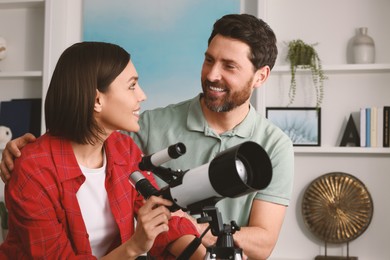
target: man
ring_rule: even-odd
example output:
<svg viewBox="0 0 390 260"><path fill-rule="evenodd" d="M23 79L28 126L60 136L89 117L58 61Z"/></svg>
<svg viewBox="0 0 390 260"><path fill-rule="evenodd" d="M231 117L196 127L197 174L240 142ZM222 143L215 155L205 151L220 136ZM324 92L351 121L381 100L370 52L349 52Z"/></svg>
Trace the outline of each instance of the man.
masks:
<svg viewBox="0 0 390 260"><path fill-rule="evenodd" d="M224 16L215 23L209 39L201 74L202 93L195 98L163 108L143 112L139 121L141 130L133 137L145 154L151 154L178 142L183 142L187 147L186 154L163 165L172 169L190 169L204 164L212 160L216 154L226 149L246 141L253 141L261 145L267 152L272 162L273 174L272 181L266 189L233 199L225 198L216 204L225 224L233 220L242 228L233 235L236 246L242 248L244 255L251 259L265 259L269 257L277 241L291 195L292 189L294 164L292 142L283 132L258 113L250 104L250 98L254 90L262 85L268 78L277 56L276 38L271 28L262 20L247 14L234 14ZM34 138L17 139L8 144L3 153L3 159L1 163L2 179L6 180L12 165L13 156L18 156L18 147ZM216 238L209 231L202 241L208 247L216 242ZM195 219L189 217L197 226L201 234L209 224L197 224Z"/></svg>

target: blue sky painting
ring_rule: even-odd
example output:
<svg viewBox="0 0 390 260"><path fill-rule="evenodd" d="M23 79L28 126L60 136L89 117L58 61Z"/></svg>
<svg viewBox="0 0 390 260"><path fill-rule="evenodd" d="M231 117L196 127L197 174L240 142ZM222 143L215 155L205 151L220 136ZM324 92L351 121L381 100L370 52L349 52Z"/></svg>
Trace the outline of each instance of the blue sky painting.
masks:
<svg viewBox="0 0 390 260"><path fill-rule="evenodd" d="M83 41L104 41L118 44L125 48L131 54L133 62L140 77L140 83L148 98L142 105L143 110L164 106L182 101L193 97L201 91L200 76L201 68L208 39L214 22L225 14L240 12L240 0L155 0L151 1L143 0L83 0Z"/></svg>

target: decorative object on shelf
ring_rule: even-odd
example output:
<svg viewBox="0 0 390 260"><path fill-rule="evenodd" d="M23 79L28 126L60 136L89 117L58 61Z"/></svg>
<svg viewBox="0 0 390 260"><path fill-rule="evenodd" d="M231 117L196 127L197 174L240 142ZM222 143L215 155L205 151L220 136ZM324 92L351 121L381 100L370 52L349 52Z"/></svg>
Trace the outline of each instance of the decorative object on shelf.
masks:
<svg viewBox="0 0 390 260"><path fill-rule="evenodd" d="M354 37L352 41L352 49L353 63L360 64L367 64L374 63L375 61L375 45L374 41L368 34L368 28L366 27L359 27L361 28L357 28L357 33Z"/></svg>
<svg viewBox="0 0 390 260"><path fill-rule="evenodd" d="M344 259L357 260L357 257L349 257L349 242L360 236L368 227L371 221L373 214L373 202L370 193L362 182L357 178L350 174L341 172L332 172L323 175L312 181L304 192L302 204L302 214L306 227L317 237L325 242L325 256L317 256L315 260L330 259ZM336 244L347 243L347 257L328 258L327 253L327 243L334 243Z"/></svg>
<svg viewBox="0 0 390 260"><path fill-rule="evenodd" d="M360 136L355 123L351 114L348 120L342 139L340 143L340 146L349 146L360 147Z"/></svg>
<svg viewBox="0 0 390 260"><path fill-rule="evenodd" d="M5 126L0 125L0 149L4 149L7 142L11 140L12 138L12 133L10 128Z"/></svg>
<svg viewBox="0 0 390 260"><path fill-rule="evenodd" d="M6 40L4 38L0 37L0 60L4 59L6 57L7 51L7 47Z"/></svg>
<svg viewBox="0 0 390 260"><path fill-rule="evenodd" d="M291 105L294 102L296 94L296 74L297 68L310 69L312 76L313 83L316 95L316 107L320 107L324 96L324 80L327 78L324 73L322 68L322 64L318 54L314 47L315 44L310 45L299 39L288 42L288 51L286 59L290 64L291 77L289 93L289 103L287 106Z"/></svg>
<svg viewBox="0 0 390 260"><path fill-rule="evenodd" d="M292 108L280 107L266 107L266 117L277 126L285 133L289 136L292 141L294 146L321 146L321 108L317 107L296 107Z"/></svg>

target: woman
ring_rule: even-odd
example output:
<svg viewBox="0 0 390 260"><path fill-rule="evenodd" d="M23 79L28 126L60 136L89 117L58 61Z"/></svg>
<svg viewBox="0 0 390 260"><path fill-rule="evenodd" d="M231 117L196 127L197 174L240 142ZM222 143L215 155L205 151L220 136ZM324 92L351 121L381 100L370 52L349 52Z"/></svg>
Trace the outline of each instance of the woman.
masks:
<svg viewBox="0 0 390 260"><path fill-rule="evenodd" d="M63 259L134 259L147 251L153 256L165 259L179 255L185 247L197 234L196 230L188 220L170 216L170 211L164 206L171 206L171 201L153 196L145 202L128 181L129 174L137 170L142 153L130 137L121 134L116 130L139 131L138 119L140 104L146 97L138 83L138 75L128 53L120 47L114 44L94 42L81 42L73 45L64 51L57 64L50 83L45 102L46 133L35 142L26 146L21 157L15 161L14 178L6 185L5 196L9 214L9 232L5 241L0 247L0 259L22 259L26 258ZM204 247L200 247L192 258L202 258L205 253ZM155 185L154 179L148 174L143 174ZM137 225L133 223L137 216Z"/></svg>

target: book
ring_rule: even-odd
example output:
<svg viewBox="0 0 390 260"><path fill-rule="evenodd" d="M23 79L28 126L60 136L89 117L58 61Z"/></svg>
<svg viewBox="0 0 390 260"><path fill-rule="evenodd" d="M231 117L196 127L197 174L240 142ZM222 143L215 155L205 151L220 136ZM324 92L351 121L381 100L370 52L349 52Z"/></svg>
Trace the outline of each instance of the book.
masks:
<svg viewBox="0 0 390 260"><path fill-rule="evenodd" d="M366 123L365 127L366 131L366 146L364 147L371 147L371 108L369 107L365 109L366 115Z"/></svg>
<svg viewBox="0 0 390 260"><path fill-rule="evenodd" d="M360 111L360 146L362 147L366 147L366 110L365 108L361 108Z"/></svg>
<svg viewBox="0 0 390 260"><path fill-rule="evenodd" d="M383 147L390 147L390 128L389 124L390 118L390 106L384 106L383 109Z"/></svg>
<svg viewBox="0 0 390 260"><path fill-rule="evenodd" d="M383 107L378 107L377 110L377 147L383 147L383 122L384 124L383 117Z"/></svg>
<svg viewBox="0 0 390 260"><path fill-rule="evenodd" d="M377 147L377 128L378 120L377 107L374 106L369 109L371 109L370 120L370 147Z"/></svg>

